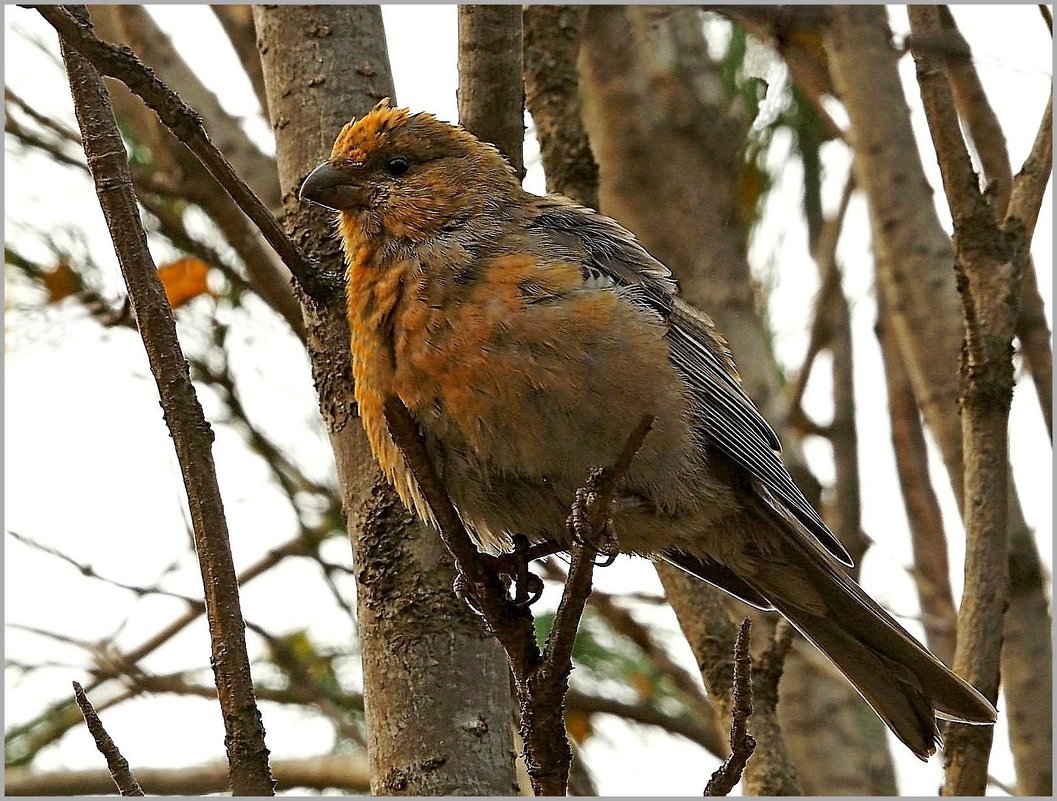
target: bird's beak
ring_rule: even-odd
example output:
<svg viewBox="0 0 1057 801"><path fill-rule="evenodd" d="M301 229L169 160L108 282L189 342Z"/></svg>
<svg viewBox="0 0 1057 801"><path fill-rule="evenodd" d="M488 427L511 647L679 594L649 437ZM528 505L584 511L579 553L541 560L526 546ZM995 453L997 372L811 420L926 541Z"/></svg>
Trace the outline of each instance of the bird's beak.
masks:
<svg viewBox="0 0 1057 801"><path fill-rule="evenodd" d="M299 194L300 199L309 201L337 211L366 206L368 201L367 189L358 183L360 178L356 166L339 166L328 160L321 164L311 172L302 184Z"/></svg>

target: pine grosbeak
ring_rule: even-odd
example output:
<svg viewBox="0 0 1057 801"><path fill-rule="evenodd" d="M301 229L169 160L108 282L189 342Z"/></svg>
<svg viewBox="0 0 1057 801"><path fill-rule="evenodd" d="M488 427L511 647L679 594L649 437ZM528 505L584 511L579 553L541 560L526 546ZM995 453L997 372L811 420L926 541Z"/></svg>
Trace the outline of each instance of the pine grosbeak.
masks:
<svg viewBox="0 0 1057 801"><path fill-rule="evenodd" d="M835 663L894 733L922 760L933 753L938 736L935 715L968 722L992 723L996 711L982 695L943 665L858 587L841 567L851 559L795 485L777 455L779 441L742 389L730 355L709 318L680 300L671 273L616 222L559 196L527 194L498 150L457 127L383 103L344 127L329 159L303 182L301 197L340 212L340 229L348 261L348 299L356 399L374 454L406 504L431 517L386 428L385 399L397 395L418 423L436 468L461 516L483 550L501 552L518 532L537 542L563 537L570 501L592 467L612 464L636 422L649 413L656 422L620 485L613 520L621 551L666 560L758 607L778 610Z"/></svg>

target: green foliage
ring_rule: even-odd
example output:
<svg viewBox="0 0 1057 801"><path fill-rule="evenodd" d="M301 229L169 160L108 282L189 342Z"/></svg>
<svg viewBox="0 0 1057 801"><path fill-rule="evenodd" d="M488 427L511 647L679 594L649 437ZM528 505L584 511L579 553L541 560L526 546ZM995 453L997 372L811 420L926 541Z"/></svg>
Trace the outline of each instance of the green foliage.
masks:
<svg viewBox="0 0 1057 801"><path fill-rule="evenodd" d="M641 700L672 706L673 713L688 709L681 694L664 674L660 672L638 646L629 639L614 632L602 618L588 606L576 636L573 652L574 669L572 682L581 686L604 685L624 687L631 691ZM537 613L535 618L537 639L542 648L553 624L554 612Z"/></svg>

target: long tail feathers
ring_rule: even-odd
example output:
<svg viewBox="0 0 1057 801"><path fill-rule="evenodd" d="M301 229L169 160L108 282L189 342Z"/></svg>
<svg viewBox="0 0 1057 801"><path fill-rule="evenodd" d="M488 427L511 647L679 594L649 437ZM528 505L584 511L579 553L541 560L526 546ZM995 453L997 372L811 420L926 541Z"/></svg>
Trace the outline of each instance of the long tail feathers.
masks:
<svg viewBox="0 0 1057 801"><path fill-rule="evenodd" d="M996 709L978 691L947 668L850 579L835 559L796 525L770 509L752 528L770 530L765 553L750 575L740 575L737 588L720 579L733 572L722 568L717 572L714 561L678 553L665 553L666 560L761 607L758 599L765 599L832 660L897 737L923 760L933 754L939 739L935 715L967 723L990 724L996 720ZM751 592L737 591L747 585Z"/></svg>

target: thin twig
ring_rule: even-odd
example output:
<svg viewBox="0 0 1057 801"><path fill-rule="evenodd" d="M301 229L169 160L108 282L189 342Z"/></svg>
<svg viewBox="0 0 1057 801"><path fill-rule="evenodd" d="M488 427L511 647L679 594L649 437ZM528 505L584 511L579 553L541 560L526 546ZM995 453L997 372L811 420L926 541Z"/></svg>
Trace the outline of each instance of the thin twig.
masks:
<svg viewBox="0 0 1057 801"><path fill-rule="evenodd" d="M948 6L939 6L942 31L960 55L949 55L946 60L947 71L957 111L979 157L987 187L985 193L996 219L1001 223L1007 218L1013 182L1012 169L1005 136L1000 122L988 99L973 62L970 46L960 32ZM1020 351L1031 374L1048 432L1052 442L1052 353L1049 325L1045 312L1045 303L1040 294L1033 261L1029 257L1024 268L1016 331L1020 344ZM1051 135L1048 131L1044 137L1049 143Z"/></svg>
<svg viewBox="0 0 1057 801"><path fill-rule="evenodd" d="M282 790L338 790L348 794L366 794L370 792L370 773L365 753L342 753L278 761L274 763L276 780ZM108 774L103 770L39 771L17 768L4 771L4 791L9 796L83 796L113 794L113 785ZM137 772L141 780L158 795L181 796L201 796L226 793L227 787L227 766L221 762L185 768L139 768Z"/></svg>
<svg viewBox="0 0 1057 801"><path fill-rule="evenodd" d="M714 748L712 733L691 713L670 714L663 709L652 699L639 702L628 702L571 689L566 696L566 705L568 709L590 713L611 715L635 722L658 727L670 733L679 735L699 745L704 749L711 752Z"/></svg>
<svg viewBox="0 0 1057 801"><path fill-rule="evenodd" d="M132 772L128 763L104 727L99 717L80 684L73 681L75 699L83 715L88 729L91 734L100 753L104 755L110 773L122 796L144 796L143 791Z"/></svg>
<svg viewBox="0 0 1057 801"><path fill-rule="evenodd" d="M730 741L731 753L724 762L711 776L704 790L704 796L726 796L739 782L746 765L756 748L756 741L747 730L746 724L753 711L752 661L749 651L751 620L745 617L740 626L734 648L734 660Z"/></svg>
<svg viewBox="0 0 1057 801"><path fill-rule="evenodd" d="M1018 223L1023 226L1024 248L1030 246L1044 195L1051 176L1053 135L1052 128L1052 87L1033 147L1021 169L1014 178L1008 209L1003 227L1009 233Z"/></svg>
<svg viewBox="0 0 1057 801"><path fill-rule="evenodd" d="M59 739L77 721L68 714L74 708L71 702L63 701L51 705L32 720L9 729L6 735L9 743L21 737L26 744L19 747L28 753L34 753ZM124 653L115 652L112 660L121 664L134 665L164 645L200 617L204 611L204 605L198 603L136 647ZM289 557L311 555L312 544L305 539L303 533L298 535L273 549L238 575L238 585L243 587ZM97 689L114 676L112 674L95 678L87 687L88 692Z"/></svg>
<svg viewBox="0 0 1057 801"><path fill-rule="evenodd" d="M310 294L324 296L334 290L331 284L318 268L309 263L262 202L236 173L230 164L210 140L199 115L185 104L176 93L160 80L129 50L101 40L95 36L88 21L78 21L65 6L37 6L28 6L38 11L56 30L65 42L102 74L121 81L153 110L178 139L190 149L217 181L220 186L257 226L268 242Z"/></svg>
<svg viewBox="0 0 1057 801"><path fill-rule="evenodd" d="M591 579L597 550L589 545L577 545L572 548L572 560L564 593L555 616L552 634L548 639L543 655L545 669L552 672L568 672L571 668L571 652L583 610L591 590ZM611 509L619 478L623 476L652 427L654 416L646 415L629 436L613 467L603 469L591 483L595 491L589 502L588 521L591 529L589 536L592 543L600 539Z"/></svg>
<svg viewBox="0 0 1057 801"><path fill-rule="evenodd" d="M11 89L5 85L4 92L5 103L11 102L23 113L45 128L69 143L74 144L79 148L81 144L80 136L74 131L67 127L65 123L38 112Z"/></svg>
<svg viewBox="0 0 1057 801"><path fill-rule="evenodd" d="M807 419L802 407L803 395L817 356L830 342L832 332L830 308L835 292L839 291L840 273L836 266L836 250L845 217L855 185L854 175L849 172L836 214L822 225L814 255L821 279L819 291L816 300L807 350L803 362L789 391L788 414L790 420L799 421Z"/></svg>

